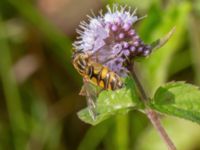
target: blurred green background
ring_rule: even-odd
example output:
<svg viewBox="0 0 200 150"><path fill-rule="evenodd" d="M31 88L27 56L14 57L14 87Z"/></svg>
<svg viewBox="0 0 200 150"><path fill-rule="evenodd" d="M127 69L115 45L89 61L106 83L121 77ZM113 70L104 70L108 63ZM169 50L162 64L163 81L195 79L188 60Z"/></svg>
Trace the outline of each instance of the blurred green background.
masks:
<svg viewBox="0 0 200 150"><path fill-rule="evenodd" d="M163 36L174 26L176 26L176 32L167 44L162 48L154 53L147 59L140 61L136 65L140 78L150 96L158 86L168 81L175 80L183 80L200 86L200 0L195 0L108 0L31 0L0 0L0 150L108 150L163 150L167 149L163 142L152 127L145 115L137 111L132 111L125 115L114 116L96 126L91 126L84 123L79 120L76 114L80 109L86 106L85 98L78 95L81 85L81 78L73 68L71 64L71 43L75 38L76 34L75 30L81 20L86 19L86 14L90 14L91 9L97 12L101 9L105 9L105 4L119 3L126 4L138 9L138 16L148 15L148 17L138 23L134 26L143 40L149 43ZM161 116L163 124L167 131L179 150L200 150L200 126L194 123L180 119L167 116Z"/></svg>

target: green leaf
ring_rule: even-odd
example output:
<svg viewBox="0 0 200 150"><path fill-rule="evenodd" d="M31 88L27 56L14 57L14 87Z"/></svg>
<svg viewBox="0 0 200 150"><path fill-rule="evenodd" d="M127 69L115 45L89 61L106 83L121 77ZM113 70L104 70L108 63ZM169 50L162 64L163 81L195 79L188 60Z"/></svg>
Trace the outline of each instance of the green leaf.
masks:
<svg viewBox="0 0 200 150"><path fill-rule="evenodd" d="M151 43L152 49L153 51L160 48L165 44L167 43L167 42L171 37L175 31L175 27L173 27L165 36L159 39L158 39L155 41Z"/></svg>
<svg viewBox="0 0 200 150"><path fill-rule="evenodd" d="M136 92L136 87L134 81L130 78L126 78L125 81L125 87L119 90L113 91L105 91L101 92L96 102L97 108L96 110L98 114L95 120L93 120L89 113L88 107L78 112L78 115L81 120L85 122L90 124L95 125L112 116L118 113L125 113L129 111L129 109L137 106L141 106L141 103L138 98Z"/></svg>
<svg viewBox="0 0 200 150"><path fill-rule="evenodd" d="M174 33L176 29L174 26L166 35L161 38L158 39L154 41L149 45L151 45L151 49L153 53L154 52L158 49L164 46L172 36ZM145 57L139 57L135 59L135 61L139 61L138 62L145 59Z"/></svg>
<svg viewBox="0 0 200 150"><path fill-rule="evenodd" d="M177 116L182 118L196 122L200 124L200 92L199 88L193 85L182 82L171 82L159 88L158 89L155 94L154 98L150 105L152 108L162 113L168 114L173 116Z"/></svg>

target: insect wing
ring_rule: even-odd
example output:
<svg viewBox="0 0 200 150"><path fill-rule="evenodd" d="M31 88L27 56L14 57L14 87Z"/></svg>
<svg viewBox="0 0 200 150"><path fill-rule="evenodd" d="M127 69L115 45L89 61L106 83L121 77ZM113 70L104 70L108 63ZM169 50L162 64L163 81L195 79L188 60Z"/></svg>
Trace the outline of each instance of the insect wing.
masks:
<svg viewBox="0 0 200 150"><path fill-rule="evenodd" d="M94 121L97 115L96 108L96 103L95 105L98 95L99 89L94 85L90 82L88 81L84 81L84 83L80 92L80 95L86 96L87 103L89 110L89 112L91 116L93 119Z"/></svg>
<svg viewBox="0 0 200 150"><path fill-rule="evenodd" d="M108 62L120 56L122 51L122 50L118 48L117 52L116 50L114 55L112 51L100 51L101 49L98 50L93 53L88 53L89 58L88 56L88 58L96 62L98 62L103 65Z"/></svg>

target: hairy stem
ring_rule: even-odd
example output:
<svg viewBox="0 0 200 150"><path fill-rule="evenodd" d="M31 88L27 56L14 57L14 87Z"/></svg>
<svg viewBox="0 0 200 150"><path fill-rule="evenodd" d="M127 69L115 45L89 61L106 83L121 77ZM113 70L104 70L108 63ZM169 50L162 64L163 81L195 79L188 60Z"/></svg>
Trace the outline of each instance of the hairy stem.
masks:
<svg viewBox="0 0 200 150"><path fill-rule="evenodd" d="M129 70L136 83L138 90L140 94L141 99L145 105L146 107L145 114L146 112L147 116L151 122L152 124L158 132L161 137L168 147L169 150L176 150L176 148L174 144L166 132L162 125L160 121L160 119L157 113L153 110L147 106L148 100L149 100L147 94L146 94L144 89L142 85L137 77L136 73L135 72L132 64L129 65Z"/></svg>

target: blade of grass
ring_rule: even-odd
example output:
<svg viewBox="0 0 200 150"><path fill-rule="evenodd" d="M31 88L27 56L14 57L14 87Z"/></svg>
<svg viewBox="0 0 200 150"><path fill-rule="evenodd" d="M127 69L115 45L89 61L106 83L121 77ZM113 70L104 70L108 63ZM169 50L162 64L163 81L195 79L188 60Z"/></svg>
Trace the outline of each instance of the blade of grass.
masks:
<svg viewBox="0 0 200 150"><path fill-rule="evenodd" d="M66 37L63 33L54 26L43 16L39 12L29 1L23 0L17 0L19 1L13 0L8 0L8 1L24 18L33 25L45 36L52 47L50 52L56 56L59 61L61 61L61 63L65 65L69 74L74 80L75 81L80 84L80 81L76 80L79 79L78 74L74 73L74 70L71 64L71 52L72 46L71 48L71 43L70 39Z"/></svg>
<svg viewBox="0 0 200 150"><path fill-rule="evenodd" d="M171 59L180 46L184 41L182 36L185 36L186 28L186 24L189 12L191 7L190 3L186 2L183 2L179 5L173 6L169 8L168 9L164 15L163 13L162 20L157 27L151 35L151 39L157 39L154 37L163 37L161 36L168 32L171 27L176 26L176 31L172 37L166 45L161 48L150 55L150 57L142 62L139 67L144 68L141 72L141 77L143 82L146 83L146 89L149 89L148 93L153 93L158 86L166 81L168 73L168 69L170 62Z"/></svg>
<svg viewBox="0 0 200 150"><path fill-rule="evenodd" d="M114 124L113 125L113 121L114 120L111 119L107 120L101 123L96 126L94 126L90 128L81 142L78 148L78 150L93 150L97 149L97 147L106 135L109 130Z"/></svg>
<svg viewBox="0 0 200 150"><path fill-rule="evenodd" d="M192 50L190 51L191 53L193 64L194 69L195 73L195 76L196 82L199 86L200 84L200 58L199 60L200 52L200 33L199 24L200 22L194 15L190 17L189 25L190 41L192 46Z"/></svg>
<svg viewBox="0 0 200 150"><path fill-rule="evenodd" d="M117 115L116 118L116 125L115 140L115 149L118 150L128 150L129 148L129 119L128 115Z"/></svg>
<svg viewBox="0 0 200 150"><path fill-rule="evenodd" d="M189 51L191 50L185 50L180 52L179 52L173 56L172 61L170 63L169 69L168 74L169 72L168 76L170 77L182 70L190 66L191 64L192 66L191 58L189 57L191 52Z"/></svg>
<svg viewBox="0 0 200 150"><path fill-rule="evenodd" d="M25 131L26 129L26 121L23 113L22 106L18 89L13 75L11 71L12 63L9 45L8 44L7 39L3 38L3 35L7 34L5 29L4 24L1 20L1 17L0 19L0 57L1 55L0 64L0 73L6 100L7 107L9 115L9 117L12 129L15 147L16 150L21 150L23 146L23 138L22 131Z"/></svg>

